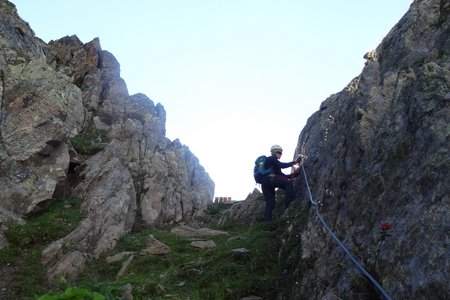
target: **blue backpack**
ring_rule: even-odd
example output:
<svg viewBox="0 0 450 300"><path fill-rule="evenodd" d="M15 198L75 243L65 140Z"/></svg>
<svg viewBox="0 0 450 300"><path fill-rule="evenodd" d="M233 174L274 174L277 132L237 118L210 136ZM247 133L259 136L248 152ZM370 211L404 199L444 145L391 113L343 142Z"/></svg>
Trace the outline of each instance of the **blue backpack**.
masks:
<svg viewBox="0 0 450 300"><path fill-rule="evenodd" d="M254 168L253 172L256 183L261 183L262 179L264 176L273 172L272 169L268 168L266 170L265 166L265 162L267 158L265 155L261 155L256 159Z"/></svg>

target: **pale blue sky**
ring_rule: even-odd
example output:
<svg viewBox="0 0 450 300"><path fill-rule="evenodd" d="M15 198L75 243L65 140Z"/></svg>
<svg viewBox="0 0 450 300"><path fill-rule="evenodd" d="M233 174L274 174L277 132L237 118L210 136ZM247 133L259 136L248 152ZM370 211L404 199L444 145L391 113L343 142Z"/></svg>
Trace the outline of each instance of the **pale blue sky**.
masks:
<svg viewBox="0 0 450 300"><path fill-rule="evenodd" d="M167 136L172 140L179 138L199 159L216 184L216 196L230 196L236 200L242 200L256 187L252 175L253 162L258 155L268 154L271 144L279 144L285 149L282 161L291 161L299 134L309 117L329 95L339 92L362 70L364 63L363 55L376 47L409 8L410 0L308 0L130 0L126 1L104 0L81 0L73 1L51 0L14 0L19 15L30 24L36 35L46 42L75 34L85 43L99 36L102 49L111 52L121 64L121 77L125 80L130 94L144 93L156 103L162 103L167 113Z"/></svg>

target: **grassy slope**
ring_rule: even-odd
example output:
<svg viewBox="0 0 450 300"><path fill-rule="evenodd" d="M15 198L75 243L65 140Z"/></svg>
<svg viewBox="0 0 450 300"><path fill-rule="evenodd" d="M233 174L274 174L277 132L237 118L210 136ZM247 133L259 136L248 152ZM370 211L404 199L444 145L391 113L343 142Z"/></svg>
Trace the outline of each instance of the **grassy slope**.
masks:
<svg viewBox="0 0 450 300"><path fill-rule="evenodd" d="M96 261L92 261L84 275L78 282L69 282L62 278L56 286L45 285L45 270L40 263L40 254L44 247L52 241L64 236L76 227L82 217L79 212L80 199L59 199L45 213L30 220L23 226L9 226L5 233L11 245L0 251L0 273L7 273L9 281L3 283L7 288L0 293L2 299L36 299L40 295L59 295L49 299L77 299L60 296L69 287L84 288L92 292L98 292L108 299L120 299L125 285L129 283L133 286L132 293L135 299L236 299L251 295L257 295L268 299L275 298L281 287L279 286L280 270L278 263L279 250L284 228L282 220L269 223L260 223L253 227L237 224L217 229L226 230L229 234L208 238L216 243L218 247L211 249L197 249L190 245L192 240L176 236L163 229L142 229L123 237L115 248ZM170 253L165 255L140 255L139 252L146 247L146 238L151 234L171 248ZM124 251L131 251L136 254L125 274L117 279L116 275L126 257L120 262L109 264L105 261L106 257ZM214 220L217 216L223 207L212 205L208 211ZM237 248L246 248L249 253L237 254L231 251ZM212 224L203 224L213 229Z"/></svg>

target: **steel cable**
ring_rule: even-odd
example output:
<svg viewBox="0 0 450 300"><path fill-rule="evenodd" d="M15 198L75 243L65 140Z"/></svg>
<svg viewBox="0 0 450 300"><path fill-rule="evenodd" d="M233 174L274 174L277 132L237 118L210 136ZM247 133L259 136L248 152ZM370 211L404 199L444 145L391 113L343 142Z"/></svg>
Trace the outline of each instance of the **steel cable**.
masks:
<svg viewBox="0 0 450 300"><path fill-rule="evenodd" d="M384 297L384 298L388 300L393 300L382 287L353 256L351 253L332 231L321 215L319 211L319 205L313 198L309 185L305 169L303 164L301 165L305 181L309 196L310 201L315 208L316 214L323 225L328 232L343 250L349 258L356 266L371 282L378 290Z"/></svg>

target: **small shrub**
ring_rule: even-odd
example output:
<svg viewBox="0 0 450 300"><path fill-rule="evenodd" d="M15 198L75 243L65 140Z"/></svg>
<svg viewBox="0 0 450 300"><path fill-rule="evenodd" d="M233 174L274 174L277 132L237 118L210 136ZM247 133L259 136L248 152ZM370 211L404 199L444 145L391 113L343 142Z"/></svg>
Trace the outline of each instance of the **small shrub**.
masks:
<svg viewBox="0 0 450 300"><path fill-rule="evenodd" d="M91 120L85 127L82 132L78 135L70 139L71 144L78 153L82 155L86 155L90 156L104 149L108 142L107 133L104 131L96 129L95 125Z"/></svg>
<svg viewBox="0 0 450 300"><path fill-rule="evenodd" d="M56 295L48 295L48 294L38 297L38 300L104 300L107 298L101 294L97 292L92 292L87 289L83 288L73 287L71 287L66 289L63 293Z"/></svg>

